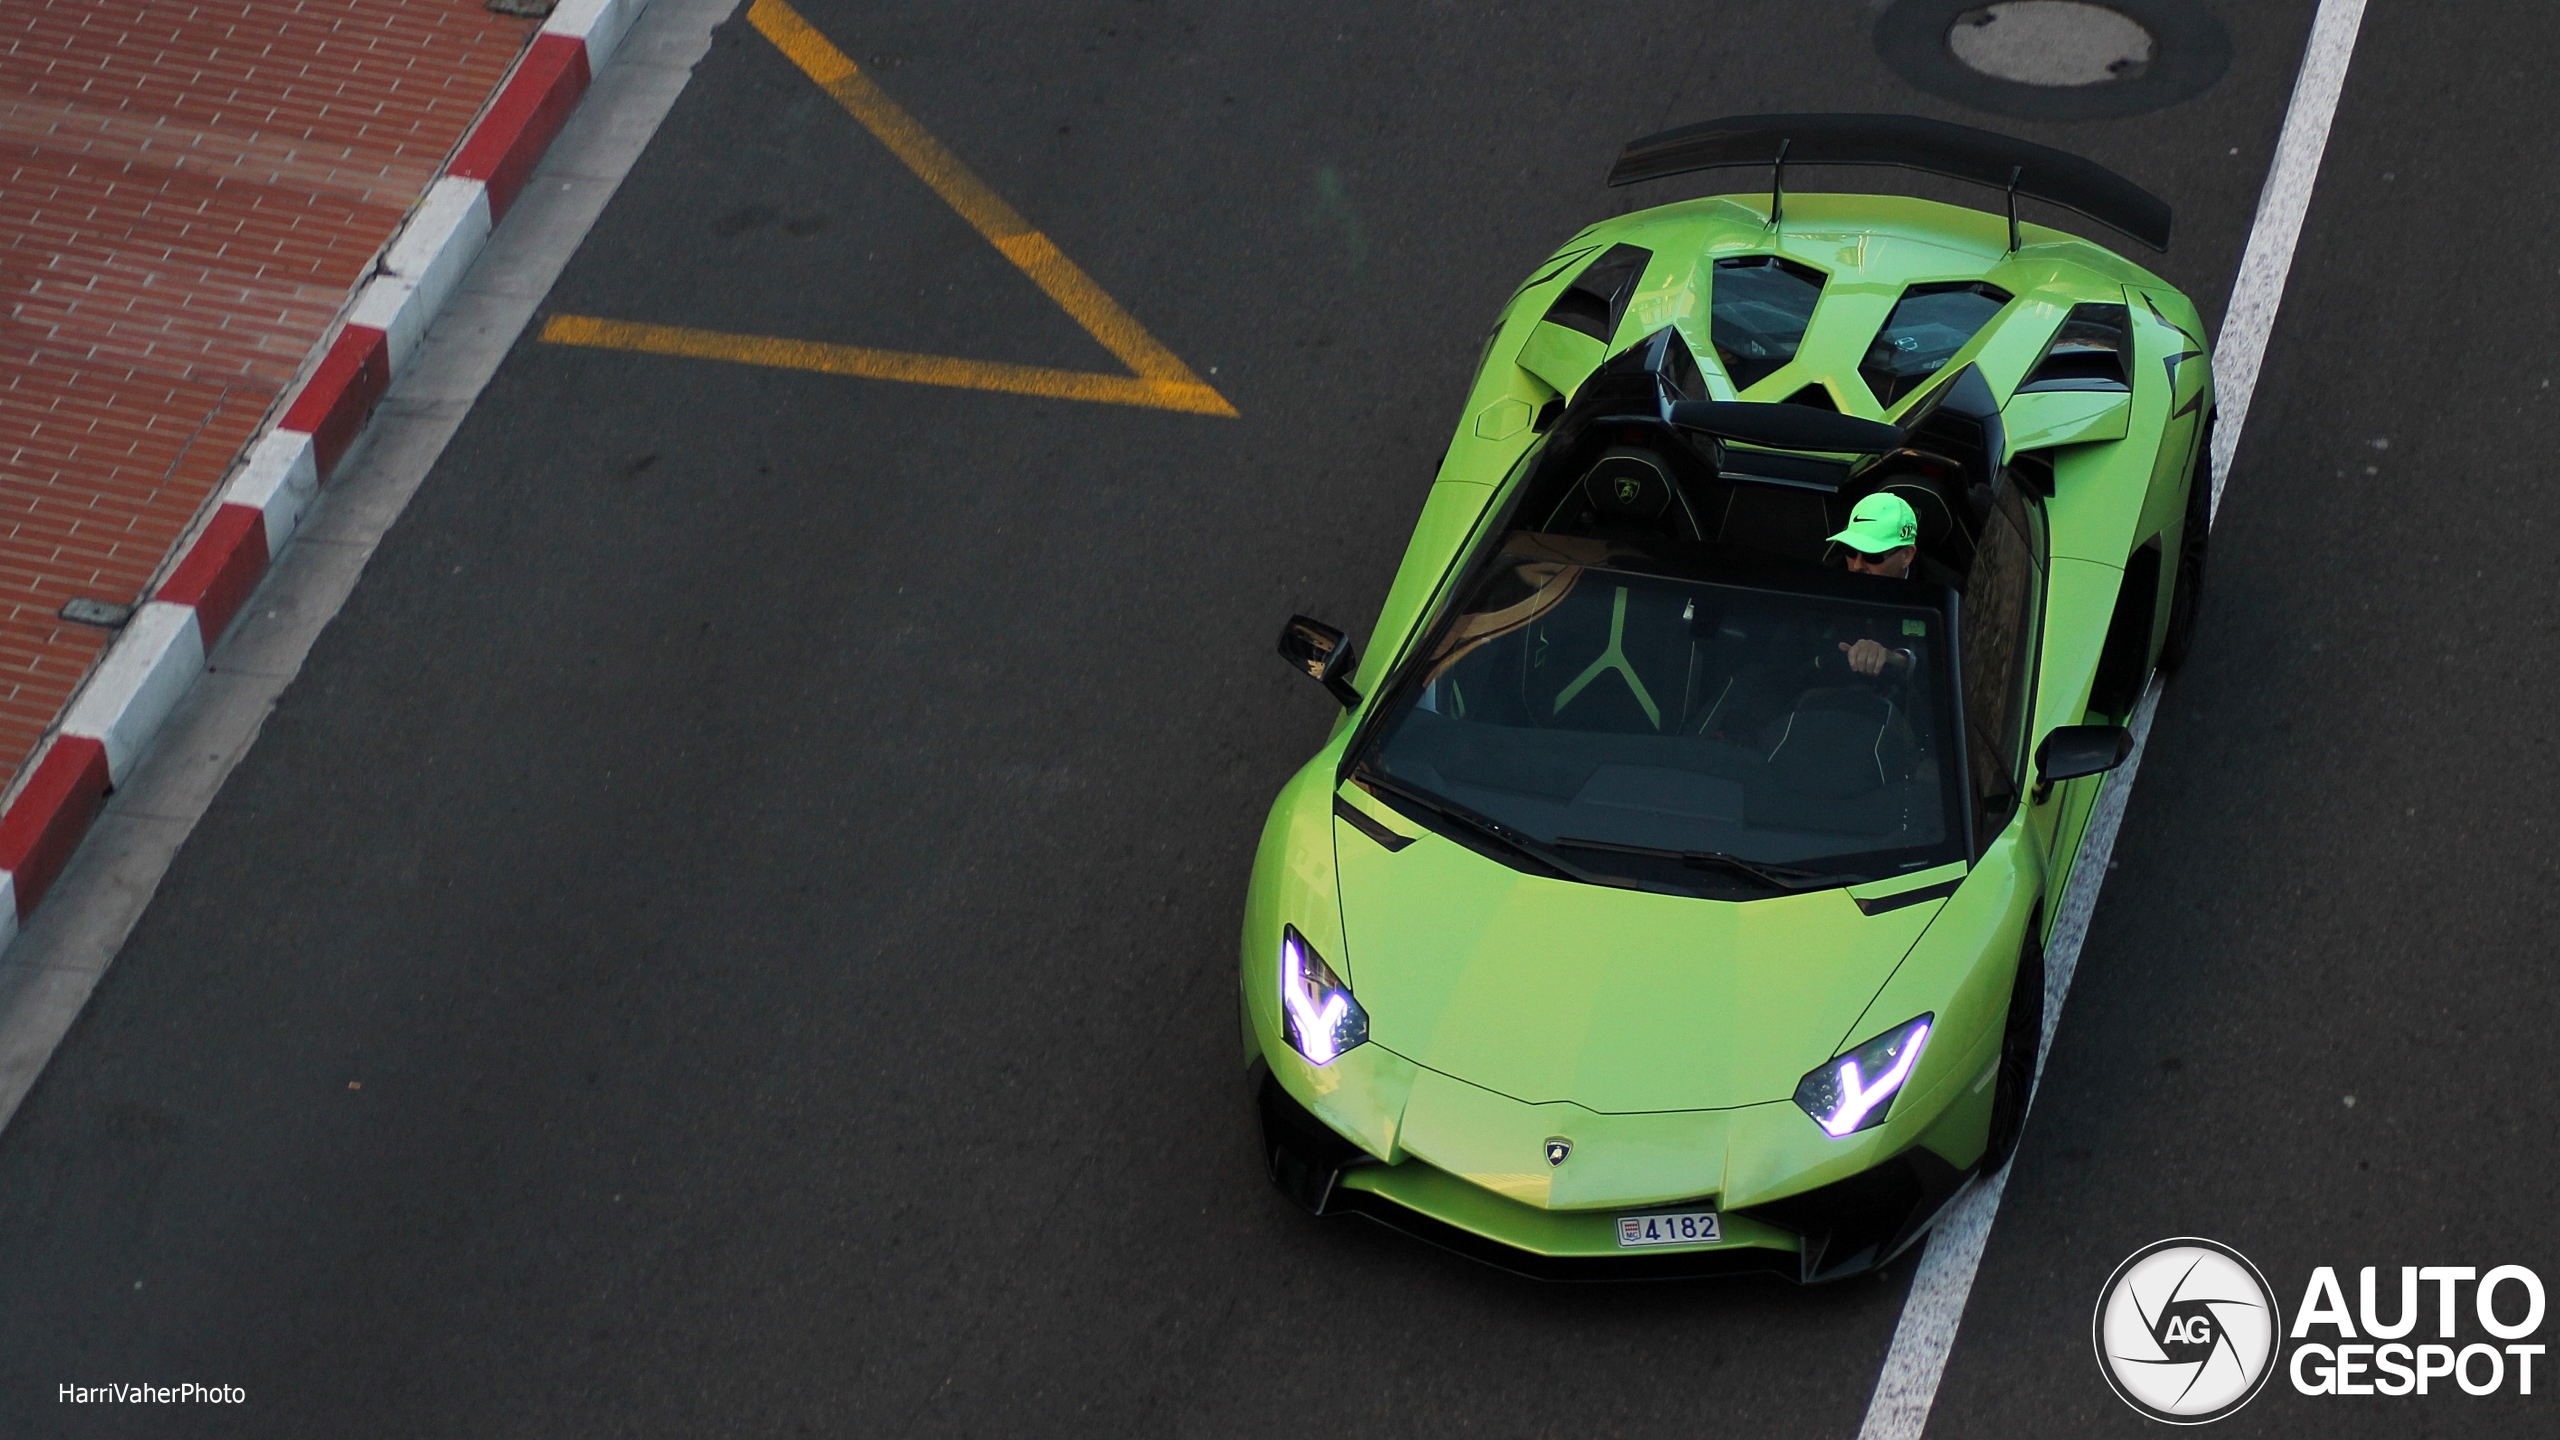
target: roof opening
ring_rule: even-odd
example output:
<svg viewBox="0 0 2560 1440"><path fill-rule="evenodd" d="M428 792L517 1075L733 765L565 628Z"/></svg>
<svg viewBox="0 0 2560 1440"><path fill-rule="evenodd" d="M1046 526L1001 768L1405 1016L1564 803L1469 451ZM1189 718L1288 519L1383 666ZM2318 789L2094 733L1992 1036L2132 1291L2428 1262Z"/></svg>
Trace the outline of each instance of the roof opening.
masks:
<svg viewBox="0 0 2560 1440"><path fill-rule="evenodd" d="M1713 348L1737 391L1748 387L1794 360L1825 283L1824 273L1768 254L1720 259L1715 264L1711 292L1711 337Z"/></svg>
<svg viewBox="0 0 2560 1440"><path fill-rule="evenodd" d="M1917 285L1905 290L1869 348L1859 370L1880 403L1889 407L1927 382L2011 301L2009 293L1985 281Z"/></svg>
<svg viewBox="0 0 2560 1440"><path fill-rule="evenodd" d="M2076 304L2019 390L2023 393L2035 391L2129 391L2131 350L2129 308L2122 303Z"/></svg>

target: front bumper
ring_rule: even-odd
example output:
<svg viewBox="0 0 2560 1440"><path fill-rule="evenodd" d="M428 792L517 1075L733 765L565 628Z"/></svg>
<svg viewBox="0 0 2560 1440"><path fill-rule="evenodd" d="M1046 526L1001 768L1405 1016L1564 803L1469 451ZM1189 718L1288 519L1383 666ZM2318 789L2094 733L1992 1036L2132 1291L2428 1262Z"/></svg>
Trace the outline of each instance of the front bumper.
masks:
<svg viewBox="0 0 2560 1440"><path fill-rule="evenodd" d="M1736 1211L1721 1211L1723 1241L1707 1247L1627 1250L1617 1246L1616 1223L1620 1214L1714 1207L1714 1194L1653 1204L1558 1210L1516 1200L1408 1154L1388 1165L1342 1135L1299 1102L1266 1067L1257 1065L1255 1087L1266 1161L1274 1184L1314 1215L1360 1214L1431 1243L1524 1276L1552 1280L1621 1280L1774 1273L1805 1283L1819 1283L1867 1272L1887 1262L1918 1239L1970 1176L1925 1145L1914 1144L1874 1165L1828 1184Z"/></svg>

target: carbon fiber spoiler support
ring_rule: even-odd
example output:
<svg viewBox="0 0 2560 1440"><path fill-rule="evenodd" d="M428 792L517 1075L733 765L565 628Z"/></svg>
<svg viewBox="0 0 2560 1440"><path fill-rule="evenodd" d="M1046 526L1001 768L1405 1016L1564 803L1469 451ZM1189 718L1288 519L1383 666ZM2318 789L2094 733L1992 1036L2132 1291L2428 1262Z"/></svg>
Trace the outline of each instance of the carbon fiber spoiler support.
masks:
<svg viewBox="0 0 2560 1440"><path fill-rule="evenodd" d="M2006 191L2009 201L2012 249L2017 247L2015 199L2020 195L2063 206L2160 252L2168 247L2172 216L2166 202L2092 161L2043 145L1958 124L1916 116L1873 114L1779 114L1729 117L1645 137L1628 144L1609 173L1608 184L1619 186L1712 168L1744 166L1772 167L1772 223L1778 223L1785 166L1816 164L1877 166L1918 170Z"/></svg>

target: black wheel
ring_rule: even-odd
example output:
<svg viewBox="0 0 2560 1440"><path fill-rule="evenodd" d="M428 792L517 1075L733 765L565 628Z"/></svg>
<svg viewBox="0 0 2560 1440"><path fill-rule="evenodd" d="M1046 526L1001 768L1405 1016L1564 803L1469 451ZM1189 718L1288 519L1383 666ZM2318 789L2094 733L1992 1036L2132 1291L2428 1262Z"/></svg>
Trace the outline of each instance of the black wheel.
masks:
<svg viewBox="0 0 2560 1440"><path fill-rule="evenodd" d="M1988 1143L1979 1168L1987 1174L2005 1164L2013 1154L2021 1134L2034 1087L2037 1053L2041 1039L2045 992L2045 971L2039 916L2031 920L2022 949L2005 1026L1998 1065Z"/></svg>
<svg viewBox="0 0 2560 1440"><path fill-rule="evenodd" d="M2157 668L2164 673L2174 672L2189 655L2197 622L2208 554L2212 498L2211 449L2213 437L2213 416L2207 416L2191 471L2182 535L2170 611Z"/></svg>

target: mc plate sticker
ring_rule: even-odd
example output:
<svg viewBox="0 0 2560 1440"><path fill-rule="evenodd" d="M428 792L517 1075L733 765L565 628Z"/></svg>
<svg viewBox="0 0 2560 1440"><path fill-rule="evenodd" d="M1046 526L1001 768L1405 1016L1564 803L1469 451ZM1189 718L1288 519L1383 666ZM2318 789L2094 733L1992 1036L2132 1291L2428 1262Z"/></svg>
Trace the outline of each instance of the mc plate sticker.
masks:
<svg viewBox="0 0 2560 1440"><path fill-rule="evenodd" d="M1712 1210L1675 1213L1621 1216L1618 1220L1618 1243L1621 1248L1714 1243L1722 1239L1718 1214Z"/></svg>

